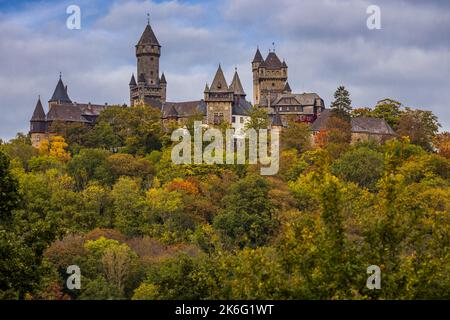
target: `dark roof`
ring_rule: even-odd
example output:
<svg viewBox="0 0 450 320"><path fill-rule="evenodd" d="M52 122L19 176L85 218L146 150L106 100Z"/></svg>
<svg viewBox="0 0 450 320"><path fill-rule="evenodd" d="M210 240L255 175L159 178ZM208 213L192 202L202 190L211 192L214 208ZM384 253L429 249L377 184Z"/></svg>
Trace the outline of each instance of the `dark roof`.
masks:
<svg viewBox="0 0 450 320"><path fill-rule="evenodd" d="M288 92L292 92L292 91L288 82L286 82L284 89L284 91Z"/></svg>
<svg viewBox="0 0 450 320"><path fill-rule="evenodd" d="M326 128L326 123L330 117L331 115L330 109L325 109L321 111L317 118L313 123L311 129L314 131L318 131L325 130Z"/></svg>
<svg viewBox="0 0 450 320"><path fill-rule="evenodd" d="M395 135L394 131L385 120L381 118L363 117L357 117L351 119L351 124L352 132L357 132L377 134L384 134Z"/></svg>
<svg viewBox="0 0 450 320"><path fill-rule="evenodd" d="M227 82L224 75L221 67L219 63L219 66L217 70L213 81L210 90L212 91L216 91L225 92L230 91L228 87Z"/></svg>
<svg viewBox="0 0 450 320"><path fill-rule="evenodd" d="M259 50L259 49L258 47L253 60L252 63L259 62L263 62L264 60Z"/></svg>
<svg viewBox="0 0 450 320"><path fill-rule="evenodd" d="M206 93L210 91L210 89L207 83L206 83L204 91Z"/></svg>
<svg viewBox="0 0 450 320"><path fill-rule="evenodd" d="M158 45L159 47L159 43L149 23L147 25L138 43L138 45Z"/></svg>
<svg viewBox="0 0 450 320"><path fill-rule="evenodd" d="M137 85L136 82L134 75L133 73L129 84L131 86L136 86Z"/></svg>
<svg viewBox="0 0 450 320"><path fill-rule="evenodd" d="M163 72L161 76L160 83L167 83L166 80L164 72Z"/></svg>
<svg viewBox="0 0 450 320"><path fill-rule="evenodd" d="M380 118L364 117L357 117L351 119L351 131L353 132L374 134L395 135L395 132L384 119ZM312 125L312 130L316 131L327 130L327 122L331 115L331 109L324 109L319 115Z"/></svg>
<svg viewBox="0 0 450 320"><path fill-rule="evenodd" d="M65 87L62 81L61 77L60 77L53 94L52 97L49 101L49 102L58 101L65 103L70 103L72 102L69 97L67 93L67 87Z"/></svg>
<svg viewBox="0 0 450 320"><path fill-rule="evenodd" d="M46 116L41 102L40 98L39 98L36 105L32 116L31 121L44 121L46 120Z"/></svg>
<svg viewBox="0 0 450 320"><path fill-rule="evenodd" d="M246 95L243 88L238 74L236 70L234 74L234 75L230 88L233 89L233 93L237 95Z"/></svg>
<svg viewBox="0 0 450 320"><path fill-rule="evenodd" d="M51 107L47 115L47 121L55 121L59 120L62 121L79 122L83 122L87 123L91 122L91 117L97 117L100 113L103 110L107 107L106 105L84 104L71 103L69 104L59 104Z"/></svg>
<svg viewBox="0 0 450 320"><path fill-rule="evenodd" d="M187 117L191 116L195 114L199 114L206 115L206 103L202 100L196 100L198 101L176 102L165 102L162 106L162 118L166 118L174 115L174 111L180 117Z"/></svg>
<svg viewBox="0 0 450 320"><path fill-rule="evenodd" d="M283 64L275 53L276 52L269 52L269 53L264 62L263 61L263 65L265 68L272 69L279 69L283 67Z"/></svg>
<svg viewBox="0 0 450 320"><path fill-rule="evenodd" d="M287 65L285 61L283 59L282 66L282 67L287 68Z"/></svg>
<svg viewBox="0 0 450 320"><path fill-rule="evenodd" d="M295 105L308 106L312 106L316 105L321 106L323 105L323 101L320 97L320 96L315 93L305 93L299 94L285 93L277 96L277 98L270 104L273 106L279 105L279 104L283 105L283 100L287 99L291 101L294 101L294 103L289 103Z"/></svg>
<svg viewBox="0 0 450 320"><path fill-rule="evenodd" d="M242 98L232 105L232 114L235 115L248 116L250 111L252 107L251 103L246 100Z"/></svg>

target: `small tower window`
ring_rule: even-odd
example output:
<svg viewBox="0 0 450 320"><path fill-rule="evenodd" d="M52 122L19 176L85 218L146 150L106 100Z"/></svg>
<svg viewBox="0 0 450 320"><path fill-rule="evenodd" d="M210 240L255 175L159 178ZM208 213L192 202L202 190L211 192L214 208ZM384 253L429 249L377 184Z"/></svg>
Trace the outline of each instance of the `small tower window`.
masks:
<svg viewBox="0 0 450 320"><path fill-rule="evenodd" d="M152 61L155 59L152 57L149 59Z"/></svg>

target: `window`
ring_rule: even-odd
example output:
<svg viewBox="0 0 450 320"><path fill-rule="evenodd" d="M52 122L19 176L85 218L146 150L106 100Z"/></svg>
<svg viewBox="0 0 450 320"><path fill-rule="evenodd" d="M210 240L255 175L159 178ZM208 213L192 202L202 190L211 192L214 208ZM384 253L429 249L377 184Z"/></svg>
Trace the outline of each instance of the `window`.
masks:
<svg viewBox="0 0 450 320"><path fill-rule="evenodd" d="M214 118L213 120L214 124L218 124L222 123L224 118L223 113L224 112L215 112L214 114Z"/></svg>
<svg viewBox="0 0 450 320"><path fill-rule="evenodd" d="M242 117L240 117L240 122L241 124L244 123L244 118Z"/></svg>
<svg viewBox="0 0 450 320"><path fill-rule="evenodd" d="M152 61L155 59L152 57L149 59Z"/></svg>
<svg viewBox="0 0 450 320"><path fill-rule="evenodd" d="M232 118L232 123L235 123L235 119L236 120L234 115Z"/></svg>

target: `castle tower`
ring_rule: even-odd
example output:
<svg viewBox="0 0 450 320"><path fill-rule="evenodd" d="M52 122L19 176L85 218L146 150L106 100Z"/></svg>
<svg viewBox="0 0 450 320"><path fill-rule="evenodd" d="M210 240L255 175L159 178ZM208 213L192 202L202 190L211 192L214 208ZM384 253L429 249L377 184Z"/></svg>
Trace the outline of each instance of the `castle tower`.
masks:
<svg viewBox="0 0 450 320"><path fill-rule="evenodd" d="M148 23L139 41L136 46L137 68L137 85L133 75L129 85L130 87L130 100L132 106L134 105L143 103L153 105L154 101L165 102L166 96L166 89L167 83L163 75L160 80L159 71L159 61L161 54L161 47L148 21ZM163 84L161 84L161 80L163 80Z"/></svg>
<svg viewBox="0 0 450 320"><path fill-rule="evenodd" d="M255 105L259 105L260 98L259 81L259 68L261 64L264 60L259 50L259 48L258 47L252 62L253 82L253 104Z"/></svg>
<svg viewBox="0 0 450 320"><path fill-rule="evenodd" d="M227 86L227 82L223 73L221 66L219 65L213 81L210 88L206 85L205 92L205 100L207 107L207 124L213 124L217 125L223 122L231 123L232 117L233 89Z"/></svg>
<svg viewBox="0 0 450 320"><path fill-rule="evenodd" d="M246 93L245 93L236 68L235 71L232 82L230 85L230 89L234 90L233 91L233 96L234 104L239 106L241 98L243 100L244 100L246 95Z"/></svg>
<svg viewBox="0 0 450 320"><path fill-rule="evenodd" d="M269 52L268 56L263 60L258 48L252 63L253 77L254 104L259 106L266 107L270 104L269 97L276 98L278 94L284 93L288 76L288 67L285 61L281 62L274 50Z"/></svg>
<svg viewBox="0 0 450 320"><path fill-rule="evenodd" d="M39 147L41 142L47 137L46 132L46 115L43 108L41 101L39 97L33 113L32 117L30 121L30 131L31 139L33 147Z"/></svg>

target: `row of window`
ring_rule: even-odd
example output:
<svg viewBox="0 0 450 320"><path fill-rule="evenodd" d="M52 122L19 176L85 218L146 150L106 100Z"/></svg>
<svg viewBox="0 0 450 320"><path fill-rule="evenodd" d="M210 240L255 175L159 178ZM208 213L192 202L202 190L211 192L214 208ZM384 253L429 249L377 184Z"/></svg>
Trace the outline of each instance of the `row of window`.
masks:
<svg viewBox="0 0 450 320"><path fill-rule="evenodd" d="M278 107L278 111L299 111L304 112L303 107L299 106L284 106L286 107L280 106L282 107Z"/></svg>

